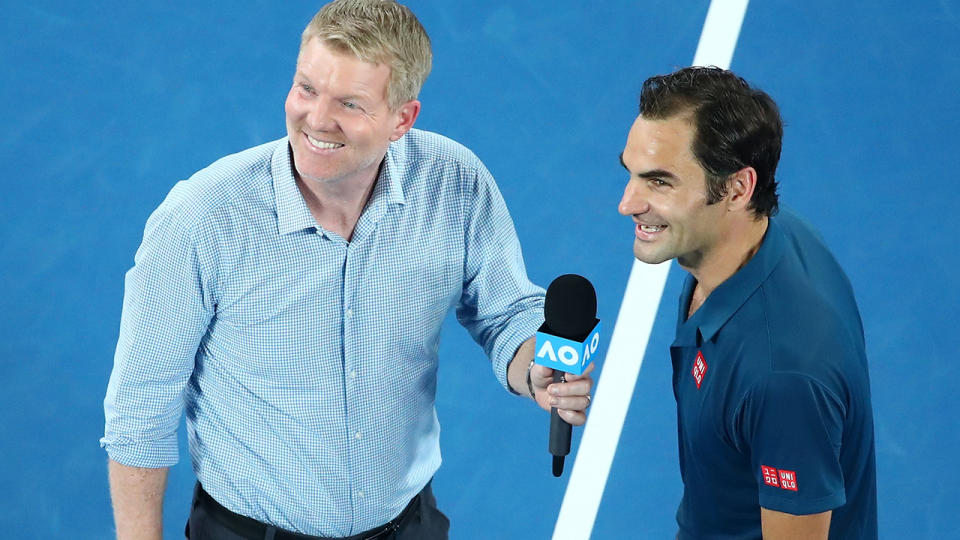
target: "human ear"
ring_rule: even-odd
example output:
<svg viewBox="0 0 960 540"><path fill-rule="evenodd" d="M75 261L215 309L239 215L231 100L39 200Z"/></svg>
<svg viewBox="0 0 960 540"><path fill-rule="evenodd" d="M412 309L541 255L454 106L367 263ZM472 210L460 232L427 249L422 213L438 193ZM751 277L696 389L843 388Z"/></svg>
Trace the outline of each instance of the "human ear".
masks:
<svg viewBox="0 0 960 540"><path fill-rule="evenodd" d="M412 128L418 116L421 109L421 103L417 100L411 100L401 105L395 113L397 119L397 123L390 136L390 141L395 141L399 139L408 131Z"/></svg>
<svg viewBox="0 0 960 540"><path fill-rule="evenodd" d="M756 170L752 167L745 167L729 176L728 182L728 191L727 198L729 211L741 211L746 210L751 200L757 184L757 175Z"/></svg>

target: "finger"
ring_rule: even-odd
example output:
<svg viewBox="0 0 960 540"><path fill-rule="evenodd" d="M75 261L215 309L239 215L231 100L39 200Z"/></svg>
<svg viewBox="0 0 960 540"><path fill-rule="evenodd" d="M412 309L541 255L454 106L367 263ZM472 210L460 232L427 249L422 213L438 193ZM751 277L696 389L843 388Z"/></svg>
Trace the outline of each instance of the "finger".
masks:
<svg viewBox="0 0 960 540"><path fill-rule="evenodd" d="M574 411L582 411L589 407L590 403L590 399L585 395L579 395L581 396L561 397L551 397L549 403L551 407L555 407L559 409Z"/></svg>
<svg viewBox="0 0 960 540"><path fill-rule="evenodd" d="M550 396L583 396L589 393L592 387L592 380L588 379L580 379L575 381L569 381L565 383L555 383L551 384L546 388Z"/></svg>
<svg viewBox="0 0 960 540"><path fill-rule="evenodd" d="M552 368L535 363L532 369L532 374L543 377L552 377L553 372L554 370Z"/></svg>
<svg viewBox="0 0 960 540"><path fill-rule="evenodd" d="M579 375L574 375L571 373L567 373L567 378L568 382L571 378L580 379L585 377L589 377L591 372L598 366L591 362L589 366Z"/></svg>
<svg viewBox="0 0 960 540"><path fill-rule="evenodd" d="M544 387L549 384L552 380L554 369L536 364L535 364L531 370L531 380L540 384L538 385Z"/></svg>
<svg viewBox="0 0 960 540"><path fill-rule="evenodd" d="M590 379L590 374L595 368L595 364L591 363L588 367L582 374L578 375L573 374L569 373L566 374L566 379L568 382L571 381L583 379Z"/></svg>
<svg viewBox="0 0 960 540"><path fill-rule="evenodd" d="M585 413L578 411L574 411L566 409L558 409L558 414L563 420L572 425L579 426L584 424L586 420L586 416Z"/></svg>

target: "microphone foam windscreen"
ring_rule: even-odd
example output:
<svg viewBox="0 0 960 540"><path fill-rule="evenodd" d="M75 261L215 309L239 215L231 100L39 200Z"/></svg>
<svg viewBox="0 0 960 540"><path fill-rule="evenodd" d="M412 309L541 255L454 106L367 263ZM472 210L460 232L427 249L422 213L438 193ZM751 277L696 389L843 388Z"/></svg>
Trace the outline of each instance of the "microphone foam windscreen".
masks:
<svg viewBox="0 0 960 540"><path fill-rule="evenodd" d="M574 338L585 336L594 325L596 317L597 302L595 290L590 281L580 275L572 274L567 274L558 277L550 284L547 290L544 303L544 309L545 321L548 328L561 337Z"/></svg>

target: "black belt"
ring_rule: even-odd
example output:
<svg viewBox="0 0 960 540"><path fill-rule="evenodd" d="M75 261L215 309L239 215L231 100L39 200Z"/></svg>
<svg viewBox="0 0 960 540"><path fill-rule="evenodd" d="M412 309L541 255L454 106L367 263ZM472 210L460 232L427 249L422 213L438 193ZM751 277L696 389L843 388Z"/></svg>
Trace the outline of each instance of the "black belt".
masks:
<svg viewBox="0 0 960 540"><path fill-rule="evenodd" d="M406 519L412 514L412 510L420 500L421 493L414 497L397 517L383 525L352 536L335 538L307 535L289 531L267 525L256 520L236 513L224 507L205 491L198 481L195 491L197 505L203 508L216 519L236 533L249 538L264 538L271 528L275 529L272 538L276 540L385 540L393 533L397 531Z"/></svg>

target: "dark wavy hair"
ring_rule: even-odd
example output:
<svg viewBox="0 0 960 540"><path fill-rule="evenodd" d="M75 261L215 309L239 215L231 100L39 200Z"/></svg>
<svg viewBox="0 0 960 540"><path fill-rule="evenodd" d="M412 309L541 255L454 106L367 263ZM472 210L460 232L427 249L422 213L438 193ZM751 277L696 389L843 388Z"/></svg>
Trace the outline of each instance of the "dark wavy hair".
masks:
<svg viewBox="0 0 960 540"><path fill-rule="evenodd" d="M688 67L669 74L651 77L644 82L640 98L640 113L645 119L662 120L681 114L691 114L691 120L695 127L692 152L705 172L707 179L707 203L717 203L727 193L727 181L731 174L747 166L753 167L757 173L757 183L748 207L758 216L775 214L778 209L777 184L775 174L781 152L783 126L778 107L768 94L751 86L744 80L730 71L714 67Z"/></svg>

